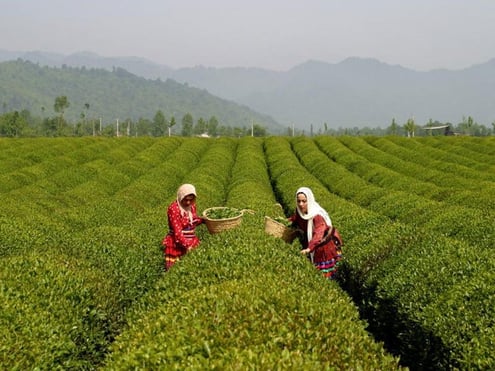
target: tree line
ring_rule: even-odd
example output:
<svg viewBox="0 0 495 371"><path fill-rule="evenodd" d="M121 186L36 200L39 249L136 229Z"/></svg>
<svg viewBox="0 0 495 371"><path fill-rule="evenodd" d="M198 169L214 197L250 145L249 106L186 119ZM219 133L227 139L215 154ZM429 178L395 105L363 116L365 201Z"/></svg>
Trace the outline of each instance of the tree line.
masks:
<svg viewBox="0 0 495 371"><path fill-rule="evenodd" d="M347 136L382 136L391 135L411 137L419 136L452 135L481 136L490 136L495 135L495 120L492 124L491 128L476 122L472 116L462 117L460 122L456 124L431 119L423 125L418 124L413 117L408 119L401 125L394 117L386 128L378 127L340 127L336 129L328 127L328 123L324 123L323 126L315 130L312 124L308 136L320 135ZM298 131L290 127L287 130L287 135L292 136L299 134L307 134L303 131Z"/></svg>
<svg viewBox="0 0 495 371"><path fill-rule="evenodd" d="M166 117L162 110L157 110L153 118L141 118L134 120L128 118L121 120L117 118L112 122L105 122L100 118L90 118L90 103L85 103L78 120L70 121L65 117L65 111L71 106L68 97L62 95L55 98L53 109L56 115L47 117L34 115L26 109L20 111L16 110L7 112L0 115L0 136L7 137L38 137L42 136L51 137L84 136L123 136L136 137L146 136L157 137L177 135L186 137L193 136L206 136L210 137L225 136L231 137L254 136L267 136L268 130L259 124L254 124L250 127L235 127L222 125L215 115L207 119L200 116L196 121L190 113L183 114L179 126L175 116ZM41 112L45 112L46 108L41 106Z"/></svg>
<svg viewBox="0 0 495 371"><path fill-rule="evenodd" d="M208 118L199 117L195 120L191 113L184 114L178 123L176 116L166 117L162 110L157 110L153 118L140 118L136 120L128 118L121 120L117 118L111 122L105 122L100 118L91 117L90 112L91 104L85 103L82 108L78 120L68 120L64 114L71 104L66 95L56 96L53 106L55 115L45 117L46 107L41 107L42 116L33 115L28 109L7 111L3 104L3 112L0 116L0 137L37 137L42 136L51 137L82 136L129 136L134 137L149 136L153 137L172 136L199 136L216 137L220 136L233 137L253 136L260 137L272 134L265 127L254 123L249 127L237 127L222 125L215 115ZM495 135L495 121L490 128L478 123L470 115L455 125L449 122L444 123L430 119L425 125L418 125L412 117L403 124L399 124L394 117L387 128L375 127L329 128L327 123L315 131L312 124L309 132L291 127L287 128L286 136L307 135L311 136L320 135L378 136L393 135L412 137L416 136L451 135L488 136Z"/></svg>
<svg viewBox="0 0 495 371"><path fill-rule="evenodd" d="M156 112L160 110L165 114L168 121L174 116L177 124L171 131L180 136L181 119L186 113L190 113L196 121L200 116L206 121L214 115L221 125L251 128L253 122L263 126L272 131L283 130L278 123L268 116L253 111L247 107L216 97L205 90L187 86L170 79L164 81L158 80L149 80L134 75L121 68L115 68L111 71L99 69L75 68L64 66L57 68L44 67L25 61L0 62L0 115L17 110L23 117L28 113L23 110L30 111L37 130L41 129L41 122L50 116L58 116L61 112L55 112L54 101L57 96L66 96L70 102L69 106L64 107L64 118L69 126L67 135L77 135L78 123L82 128L95 120L95 131L98 135L99 120L102 119L102 129L119 121L119 126L124 121L130 120L131 126L146 119L152 121ZM92 136L92 126L88 132ZM149 135L147 129L143 135Z"/></svg>

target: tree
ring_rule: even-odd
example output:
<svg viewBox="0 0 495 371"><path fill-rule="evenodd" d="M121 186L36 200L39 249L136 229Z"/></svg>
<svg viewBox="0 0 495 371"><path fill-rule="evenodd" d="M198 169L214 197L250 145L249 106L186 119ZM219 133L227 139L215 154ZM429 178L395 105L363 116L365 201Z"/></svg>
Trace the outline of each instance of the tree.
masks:
<svg viewBox="0 0 495 371"><path fill-rule="evenodd" d="M197 122L193 130L193 131L195 135L199 135L207 133L207 124L205 120L201 117L197 120Z"/></svg>
<svg viewBox="0 0 495 371"><path fill-rule="evenodd" d="M55 112L60 114L58 122L58 128L59 134L61 134L63 126L65 125L64 114L66 109L70 106L70 102L68 100L67 96L59 96L55 98L54 108Z"/></svg>
<svg viewBox="0 0 495 371"><path fill-rule="evenodd" d="M473 118L470 116L466 117L468 118L464 117L463 118L462 122L458 125L461 130L464 134L468 134L468 135L472 134L473 130L473 127L477 125L476 123L475 125Z"/></svg>
<svg viewBox="0 0 495 371"><path fill-rule="evenodd" d="M63 118L65 111L70 105L70 101L69 103L67 96L59 96L55 98L54 108L55 112L60 113Z"/></svg>
<svg viewBox="0 0 495 371"><path fill-rule="evenodd" d="M391 124L388 129L388 132L393 135L397 135L398 131L398 126L396 122L395 118L393 118Z"/></svg>
<svg viewBox="0 0 495 371"><path fill-rule="evenodd" d="M218 132L217 130L219 136L231 137L235 136L234 134L234 130L232 127L228 126L221 125L220 127L219 125Z"/></svg>
<svg viewBox="0 0 495 371"><path fill-rule="evenodd" d="M266 136L267 131L266 130L265 128L257 124L253 125L253 136L256 137L261 137Z"/></svg>
<svg viewBox="0 0 495 371"><path fill-rule="evenodd" d="M171 128L176 125L176 120L174 116L172 116L168 124L168 135L170 138L171 134Z"/></svg>
<svg viewBox="0 0 495 371"><path fill-rule="evenodd" d="M58 118L52 118L48 117L44 119L43 118L42 126L42 130L44 135L49 136L49 137L56 136L57 132L58 122Z"/></svg>
<svg viewBox="0 0 495 371"><path fill-rule="evenodd" d="M21 115L20 115L18 111L13 111L15 112L10 112L3 115L0 119L0 135L10 137L18 137L22 135L22 131L27 125L25 118Z"/></svg>
<svg viewBox="0 0 495 371"><path fill-rule="evenodd" d="M407 120L407 122L404 126L404 128L406 132L408 137L414 137L415 132L416 128L416 125L413 118L411 118Z"/></svg>
<svg viewBox="0 0 495 371"><path fill-rule="evenodd" d="M164 136L167 125L167 123L164 115L162 111L158 110L155 114L154 118L153 119L152 130L151 134L156 137L163 136Z"/></svg>
<svg viewBox="0 0 495 371"><path fill-rule="evenodd" d="M87 126L89 115L90 104L85 102L84 107L86 111L85 118L84 116L85 126ZM90 120L92 121L92 135L96 137L95 124L94 120Z"/></svg>
<svg viewBox="0 0 495 371"><path fill-rule="evenodd" d="M214 116L213 116L208 120L207 131L208 135L213 136L217 136L217 131L219 123L218 122L217 118Z"/></svg>
<svg viewBox="0 0 495 371"><path fill-rule="evenodd" d="M189 113L187 113L183 116L181 126L182 126L182 130L181 132L182 136L188 137L192 136L193 132L193 127L194 123L192 115Z"/></svg>
<svg viewBox="0 0 495 371"><path fill-rule="evenodd" d="M233 131L233 135L238 138L242 136L243 136L243 129L238 127L234 127Z"/></svg>
<svg viewBox="0 0 495 371"><path fill-rule="evenodd" d="M136 132L136 136L151 136L151 132L152 124L150 120L148 119L140 118L136 124L136 129L135 127Z"/></svg>

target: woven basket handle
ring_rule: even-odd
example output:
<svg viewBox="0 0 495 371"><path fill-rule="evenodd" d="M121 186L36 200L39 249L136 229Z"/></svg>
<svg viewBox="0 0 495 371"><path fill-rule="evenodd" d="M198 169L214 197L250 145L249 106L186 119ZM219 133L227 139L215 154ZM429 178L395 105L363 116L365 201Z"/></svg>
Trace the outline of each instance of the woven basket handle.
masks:
<svg viewBox="0 0 495 371"><path fill-rule="evenodd" d="M239 211L241 212L240 213L243 215L245 214L243 213L255 214L255 211L251 209L243 209Z"/></svg>
<svg viewBox="0 0 495 371"><path fill-rule="evenodd" d="M283 207L280 203L275 203L273 206L273 211L272 209L273 215L273 217L285 217L285 215Z"/></svg>

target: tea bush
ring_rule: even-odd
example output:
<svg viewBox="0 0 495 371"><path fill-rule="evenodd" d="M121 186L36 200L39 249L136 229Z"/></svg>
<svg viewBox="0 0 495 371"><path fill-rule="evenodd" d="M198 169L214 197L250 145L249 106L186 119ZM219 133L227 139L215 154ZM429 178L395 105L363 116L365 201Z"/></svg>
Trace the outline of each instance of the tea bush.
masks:
<svg viewBox="0 0 495 371"><path fill-rule="evenodd" d="M495 367L492 298L495 285L493 247L494 138L338 138L320 137L216 138L74 138L0 139L0 301L0 363L4 369L254 368L259 369L397 369L400 363L415 369L491 369ZM264 233L264 218L278 202L285 217L294 212L296 188L309 185L344 238L344 258L337 281L326 282L300 252L299 241L289 244ZM198 211L217 205L245 210L240 227L211 236L203 225L197 229L202 243L164 275L161 240L167 231L166 209L181 182L196 184Z"/></svg>

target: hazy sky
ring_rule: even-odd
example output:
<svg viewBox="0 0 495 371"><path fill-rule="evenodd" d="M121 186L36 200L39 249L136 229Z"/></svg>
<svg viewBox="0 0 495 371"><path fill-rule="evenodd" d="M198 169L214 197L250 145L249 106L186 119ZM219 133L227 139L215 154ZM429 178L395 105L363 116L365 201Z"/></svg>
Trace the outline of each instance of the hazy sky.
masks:
<svg viewBox="0 0 495 371"><path fill-rule="evenodd" d="M0 49L11 51L30 51L37 50L67 54L88 50L103 56L138 56L175 68L201 65L211 67L257 67L275 70L285 70L311 59L335 63L352 56L377 59L383 62L423 71L437 68L460 69L495 58L495 0L207 0L0 0Z"/></svg>

